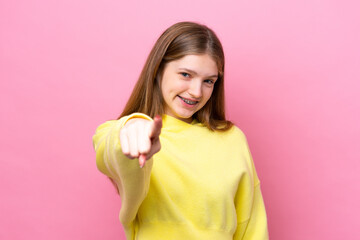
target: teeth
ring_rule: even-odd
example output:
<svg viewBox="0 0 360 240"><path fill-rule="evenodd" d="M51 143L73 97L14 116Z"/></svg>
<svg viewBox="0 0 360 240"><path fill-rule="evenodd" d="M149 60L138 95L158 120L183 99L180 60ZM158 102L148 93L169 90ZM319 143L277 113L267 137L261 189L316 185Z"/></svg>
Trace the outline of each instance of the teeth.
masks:
<svg viewBox="0 0 360 240"><path fill-rule="evenodd" d="M191 101L183 98L179 96L182 100L188 104L193 105L197 103L197 101Z"/></svg>

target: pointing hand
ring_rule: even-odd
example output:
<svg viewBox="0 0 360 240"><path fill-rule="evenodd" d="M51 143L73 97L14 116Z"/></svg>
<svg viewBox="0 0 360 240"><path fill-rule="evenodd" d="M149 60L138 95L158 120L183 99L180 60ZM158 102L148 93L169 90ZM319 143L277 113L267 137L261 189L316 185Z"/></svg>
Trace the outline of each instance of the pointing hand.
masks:
<svg viewBox="0 0 360 240"><path fill-rule="evenodd" d="M162 125L162 121L161 117L156 115L153 122L142 118L134 118L129 120L123 127L120 132L120 142L122 149L124 155L131 159L138 158L141 169L145 164L146 160L150 159L154 154L161 150L161 146L159 136L161 132Z"/></svg>

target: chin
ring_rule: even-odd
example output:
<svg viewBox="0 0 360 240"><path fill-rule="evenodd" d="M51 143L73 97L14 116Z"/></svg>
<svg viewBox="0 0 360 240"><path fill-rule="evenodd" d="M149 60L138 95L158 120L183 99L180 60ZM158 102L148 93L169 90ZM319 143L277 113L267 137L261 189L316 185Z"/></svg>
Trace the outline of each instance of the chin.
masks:
<svg viewBox="0 0 360 240"><path fill-rule="evenodd" d="M179 111L175 113L180 117L185 118L190 118L197 112L195 111Z"/></svg>
<svg viewBox="0 0 360 240"><path fill-rule="evenodd" d="M192 118L193 114L185 115L181 114L177 114L177 118L178 117L182 119L188 119Z"/></svg>
<svg viewBox="0 0 360 240"><path fill-rule="evenodd" d="M192 117L195 113L196 112L188 113L184 113L176 112L176 116L179 118L184 119L188 119L192 118Z"/></svg>

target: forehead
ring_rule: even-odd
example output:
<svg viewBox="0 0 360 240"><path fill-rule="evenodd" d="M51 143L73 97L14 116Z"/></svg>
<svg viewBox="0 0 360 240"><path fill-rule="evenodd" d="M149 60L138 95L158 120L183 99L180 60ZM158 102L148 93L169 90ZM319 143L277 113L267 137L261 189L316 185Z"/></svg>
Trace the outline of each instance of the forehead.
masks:
<svg viewBox="0 0 360 240"><path fill-rule="evenodd" d="M172 61L168 63L170 67L174 70L178 70L180 68L185 68L194 71L200 75L208 76L217 74L218 73L218 69L217 65L215 61L210 55L206 54L203 54L199 55L187 55L179 59Z"/></svg>

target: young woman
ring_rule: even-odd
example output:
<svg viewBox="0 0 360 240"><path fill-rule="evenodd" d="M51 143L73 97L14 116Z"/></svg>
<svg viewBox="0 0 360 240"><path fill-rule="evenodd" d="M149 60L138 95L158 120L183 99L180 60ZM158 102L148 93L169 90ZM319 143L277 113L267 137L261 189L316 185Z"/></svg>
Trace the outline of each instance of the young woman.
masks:
<svg viewBox="0 0 360 240"><path fill-rule="evenodd" d="M225 119L224 94L224 55L222 45L213 31L206 26L191 22L179 22L168 28L156 42L147 60L136 85L122 113L117 120L110 120L100 125L92 139L96 153L96 161L98 169L112 180L119 192L122 204L119 217L128 239L208 239L268 239L267 219L259 182L245 135L240 129Z"/></svg>

